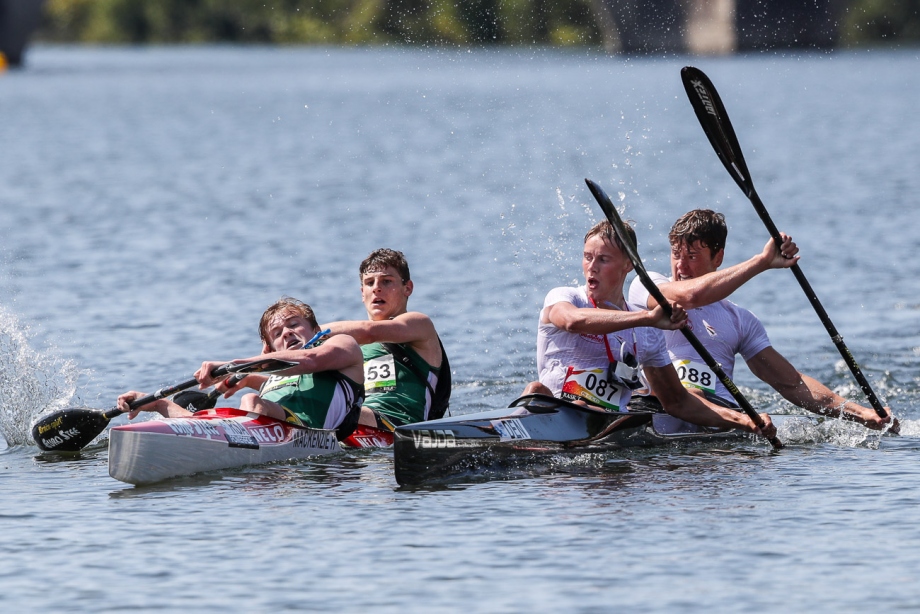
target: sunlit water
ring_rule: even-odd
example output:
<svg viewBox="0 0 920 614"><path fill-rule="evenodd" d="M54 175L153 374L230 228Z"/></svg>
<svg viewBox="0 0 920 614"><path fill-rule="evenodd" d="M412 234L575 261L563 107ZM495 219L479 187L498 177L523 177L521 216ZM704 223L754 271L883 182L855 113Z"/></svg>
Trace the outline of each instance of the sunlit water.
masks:
<svg viewBox="0 0 920 614"><path fill-rule="evenodd" d="M9 446L0 451L0 605L6 611L198 610L493 611L893 610L919 607L920 404L920 281L914 208L920 188L920 125L916 122L920 61L916 52L751 56L727 59L629 58L530 51L323 50L210 48L144 50L39 48L30 53L28 69L0 77L0 429ZM536 314L547 289L578 280L581 236L600 214L582 180L590 176L618 198L637 228L648 269L666 270L666 229L686 209L704 205L726 212L730 227L727 265L759 252L768 237L755 213L713 154L682 91L678 68L691 61L707 71L723 95L758 190L778 225L800 243L806 274L875 388L903 421L903 437L880 437L847 423L781 434L793 444L777 454L758 441L557 460L504 475L489 473L415 491L396 487L390 450L198 476L138 489L108 478L105 440L76 458L41 455L28 438L28 422L41 411L75 404L109 408L119 392L182 381L203 361L257 354L256 322L264 307L284 293L309 301L323 320L362 317L356 266L371 249L386 245L406 252L417 287L409 305L433 316L454 364L454 414L506 405L533 376ZM803 371L858 399L859 391L791 274L775 270L752 282L735 297L762 317L776 347ZM789 407L742 368L737 379L756 405L778 412Z"/></svg>

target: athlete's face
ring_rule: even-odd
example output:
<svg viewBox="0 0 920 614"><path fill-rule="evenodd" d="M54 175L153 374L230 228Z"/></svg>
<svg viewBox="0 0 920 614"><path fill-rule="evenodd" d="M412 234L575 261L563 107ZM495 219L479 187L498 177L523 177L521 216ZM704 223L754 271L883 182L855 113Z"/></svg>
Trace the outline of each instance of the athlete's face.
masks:
<svg viewBox="0 0 920 614"><path fill-rule="evenodd" d="M720 250L713 255L711 249L701 245L700 240L688 245L685 241L676 243L671 245L671 273L674 281L693 279L715 271L721 265L725 250Z"/></svg>
<svg viewBox="0 0 920 614"><path fill-rule="evenodd" d="M363 275L361 285L362 299L366 308L369 318L374 321L386 320L407 312L408 299L412 292L413 287L412 280L403 282L397 270L391 265L380 271L369 272Z"/></svg>
<svg viewBox="0 0 920 614"><path fill-rule="evenodd" d="M615 245L607 241L604 237L595 235L589 238L584 244L583 261L583 272L585 277L588 294L597 302L603 301L618 304L622 301L623 287L627 273L632 269L631 263L626 255Z"/></svg>
<svg viewBox="0 0 920 614"><path fill-rule="evenodd" d="M277 314L268 324L267 333L271 351L279 351L289 349L301 349L314 335L319 329L312 326L306 319L299 315L291 312Z"/></svg>

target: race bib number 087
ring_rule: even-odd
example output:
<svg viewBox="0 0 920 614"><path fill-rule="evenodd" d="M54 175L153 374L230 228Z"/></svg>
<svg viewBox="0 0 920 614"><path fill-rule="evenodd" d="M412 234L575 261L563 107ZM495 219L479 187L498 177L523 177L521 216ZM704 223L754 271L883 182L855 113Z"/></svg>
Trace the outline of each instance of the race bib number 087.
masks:
<svg viewBox="0 0 920 614"><path fill-rule="evenodd" d="M364 363L365 380L365 393L369 394L383 392L389 392L396 389L396 374L394 358L391 354L389 354L370 360Z"/></svg>
<svg viewBox="0 0 920 614"><path fill-rule="evenodd" d="M621 401L621 388L607 380L607 370L602 368L592 369L577 369L570 366L567 370L566 376L562 389L561 398L574 401L581 400L613 412L620 411Z"/></svg>
<svg viewBox="0 0 920 614"><path fill-rule="evenodd" d="M687 359L673 361L673 365L677 372L678 376L685 388L695 388L709 392L714 394L716 378L714 372L705 365L693 362Z"/></svg>

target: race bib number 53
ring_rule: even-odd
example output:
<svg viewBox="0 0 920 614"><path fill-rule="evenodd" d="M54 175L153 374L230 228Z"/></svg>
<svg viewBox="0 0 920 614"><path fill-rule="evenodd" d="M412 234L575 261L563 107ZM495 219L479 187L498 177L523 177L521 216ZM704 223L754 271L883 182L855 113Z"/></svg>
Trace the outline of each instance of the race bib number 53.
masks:
<svg viewBox="0 0 920 614"><path fill-rule="evenodd" d="M693 362L688 359L673 361L673 365L677 372L678 376L685 388L695 388L709 392L714 394L716 378L714 372L705 365Z"/></svg>
<svg viewBox="0 0 920 614"><path fill-rule="evenodd" d="M370 360L364 363L365 380L365 393L370 394L382 392L389 392L396 389L396 374L394 358L391 354L389 354Z"/></svg>
<svg viewBox="0 0 920 614"><path fill-rule="evenodd" d="M621 401L621 388L607 380L607 370L602 368L592 369L577 369L570 366L567 370L566 376L562 389L561 398L574 401L582 400L612 412L620 411Z"/></svg>

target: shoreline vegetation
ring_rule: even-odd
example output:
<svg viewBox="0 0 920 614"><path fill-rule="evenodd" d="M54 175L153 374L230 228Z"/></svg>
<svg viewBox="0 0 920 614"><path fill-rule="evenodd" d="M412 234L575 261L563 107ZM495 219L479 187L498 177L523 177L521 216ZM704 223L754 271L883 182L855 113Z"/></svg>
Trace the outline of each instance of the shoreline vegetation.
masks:
<svg viewBox="0 0 920 614"><path fill-rule="evenodd" d="M809 15L794 11L792 1L774 0L772 9L757 9L753 1L734 0L734 4L709 0L645 0L630 8L627 3L591 0L274 0L45 0L42 24L32 40L55 43L118 44L222 43L297 45L380 45L391 44L457 46L501 45L605 48L609 51L673 51L689 46L691 52L726 53L735 50L776 47L845 47L920 43L920 0L819 0ZM734 39L719 45L693 49L691 28L704 12L719 4L735 8L719 17ZM756 40L743 38L752 29L759 30ZM665 30L674 33L668 39L654 34ZM776 14L786 17L777 23ZM646 28L652 36L642 36Z"/></svg>

